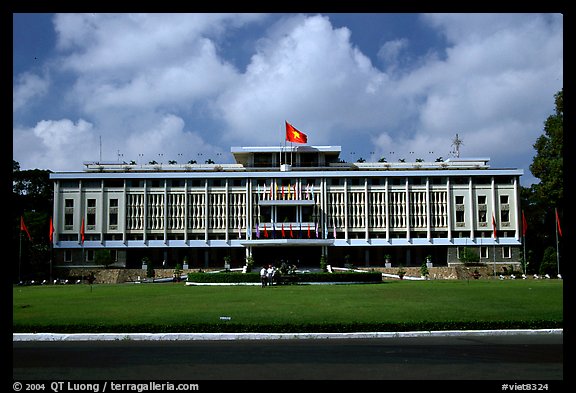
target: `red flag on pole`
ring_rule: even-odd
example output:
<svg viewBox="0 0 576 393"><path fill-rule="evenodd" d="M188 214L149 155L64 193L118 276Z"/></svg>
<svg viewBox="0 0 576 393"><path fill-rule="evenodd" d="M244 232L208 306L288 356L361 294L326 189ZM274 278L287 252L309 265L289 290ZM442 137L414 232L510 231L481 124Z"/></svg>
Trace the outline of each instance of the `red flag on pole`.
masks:
<svg viewBox="0 0 576 393"><path fill-rule="evenodd" d="M562 236L562 232L561 228L560 221L558 214L557 208L555 208L555 213L557 225L559 235Z"/></svg>
<svg viewBox="0 0 576 393"><path fill-rule="evenodd" d="M523 209L522 212L522 235L525 237L527 229L527 222L524 213Z"/></svg>
<svg viewBox="0 0 576 393"><path fill-rule="evenodd" d="M281 232L283 239L285 236L285 232L283 222L281 225Z"/></svg>
<svg viewBox="0 0 576 393"><path fill-rule="evenodd" d="M264 237L267 238L268 238L268 232L266 226L266 224L264 224Z"/></svg>
<svg viewBox="0 0 576 393"><path fill-rule="evenodd" d="M293 127L293 126L286 121L286 141L288 141L296 143L307 143L307 135Z"/></svg>
<svg viewBox="0 0 576 393"><path fill-rule="evenodd" d="M21 216L20 225L20 230L25 232L26 233L29 240L32 241L31 235L30 234L24 222L23 216Z"/></svg>
<svg viewBox="0 0 576 393"><path fill-rule="evenodd" d="M492 219L493 233L493 237L496 238L497 236L496 224L494 214L492 214Z"/></svg>
<svg viewBox="0 0 576 393"><path fill-rule="evenodd" d="M85 234L84 219L82 219L81 226L80 230L81 244L83 244L85 239Z"/></svg>
<svg viewBox="0 0 576 393"><path fill-rule="evenodd" d="M54 227L53 224L53 219L51 216L50 220L49 229L49 241L52 242L53 240Z"/></svg>

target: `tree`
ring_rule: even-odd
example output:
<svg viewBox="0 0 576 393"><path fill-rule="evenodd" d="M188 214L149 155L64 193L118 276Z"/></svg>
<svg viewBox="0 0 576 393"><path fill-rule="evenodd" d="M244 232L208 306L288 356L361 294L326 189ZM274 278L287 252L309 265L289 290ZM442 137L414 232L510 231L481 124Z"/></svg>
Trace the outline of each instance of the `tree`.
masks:
<svg viewBox="0 0 576 393"><path fill-rule="evenodd" d="M45 277L49 274L50 250L48 246L48 226L53 207L53 185L49 178L51 171L38 169L28 170L21 170L19 162L13 160L12 186L13 186L10 210L12 214L12 240L11 245L14 255L18 255L21 261L18 269L13 269L15 279L17 270L30 279ZM33 241L24 243L21 248L19 240L20 232L20 219L22 215Z"/></svg>
<svg viewBox="0 0 576 393"><path fill-rule="evenodd" d="M521 187L521 205L526 217L528 228L526 236L526 244L531 248L527 252L528 271L538 273L541 265L545 262L545 250L551 246L555 248L556 244L555 239L555 208L561 216L563 209L563 89L555 94L555 113L549 116L544 123L544 134L537 138L533 146L537 150L530 168L531 173L541 181L528 188Z"/></svg>
<svg viewBox="0 0 576 393"><path fill-rule="evenodd" d="M555 96L555 114L548 117L544 124L544 134L539 137L533 146L536 150L536 154L530 167L532 174L541 181L533 187L538 198L551 207L560 207L563 196L563 157L562 153L563 149L563 90L560 90Z"/></svg>
<svg viewBox="0 0 576 393"><path fill-rule="evenodd" d="M111 251L107 249L102 249L100 250L96 250L95 253L94 260L95 258L95 263L107 267L113 263L114 263L114 259L112 257Z"/></svg>

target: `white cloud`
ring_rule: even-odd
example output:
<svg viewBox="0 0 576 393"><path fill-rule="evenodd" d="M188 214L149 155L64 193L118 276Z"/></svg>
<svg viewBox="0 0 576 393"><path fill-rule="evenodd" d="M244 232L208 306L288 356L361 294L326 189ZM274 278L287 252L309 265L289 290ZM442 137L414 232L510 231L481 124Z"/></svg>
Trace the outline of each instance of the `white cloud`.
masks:
<svg viewBox="0 0 576 393"><path fill-rule="evenodd" d="M49 81L45 78L44 78L32 73L26 72L19 75L14 82L13 95L13 112L21 110L35 98L40 97L47 93L49 86Z"/></svg>
<svg viewBox="0 0 576 393"><path fill-rule="evenodd" d="M371 61L350 43L350 30L344 28L334 29L326 16L296 17L280 26L272 35L263 40L242 78L221 96L218 102L220 112L229 125L227 138L244 141L252 140L255 136L264 143L276 143L282 140L282 127L285 119L292 122L303 131L313 133L313 143L329 143L336 129L342 130L352 127L373 127L381 118L388 100L382 93L387 82L387 76L372 66ZM382 107L380 111L373 110L376 103Z"/></svg>
<svg viewBox="0 0 576 393"><path fill-rule="evenodd" d="M396 68L397 63L402 51L406 49L410 42L405 38L400 38L384 43L379 50L377 56L382 61L386 64L388 69L392 68Z"/></svg>
<svg viewBox="0 0 576 393"><path fill-rule="evenodd" d="M43 120L39 122L32 128L19 128L15 130L13 148L15 160L19 162L22 169L33 168L56 170L69 170L73 168L79 169L84 161L91 156L95 146L95 141L92 124L82 119L75 123L67 118L59 120Z"/></svg>
<svg viewBox="0 0 576 393"><path fill-rule="evenodd" d="M375 156L394 154L429 159L447 155L456 132L464 139L463 155L490 156L494 166L517 166L527 168L534 153L532 145L542 132L544 119L553 112L553 96L563 85L563 24L562 15L518 14L426 14L419 20L445 37L448 44L443 53L437 51L414 52L413 38L399 36L387 41L375 57L387 68L381 69L351 41L354 36L348 28L334 28L326 16L287 15L276 19L259 40L244 71L236 67L230 50L245 44L234 39L268 17L262 14L64 14L55 16L58 56L49 66L54 83L32 74L22 74L15 78L13 100L15 111L34 99L55 100L71 113L58 113L54 118L82 119L75 124L68 120L28 121L36 126L14 128L15 157L33 156L52 170L62 167L77 168L82 161L96 159L97 136L103 137L105 157L112 158L120 150L125 160L138 159L142 153L148 162L161 154L171 160L187 154L186 160L227 152L230 145L249 144L277 144L283 142L284 119L308 134L310 144L341 144L345 150L375 151ZM90 142L92 148L82 150Z"/></svg>
<svg viewBox="0 0 576 393"><path fill-rule="evenodd" d="M134 161L138 163L146 163L152 161L162 162L166 163L171 160L183 163L193 160L202 163L209 158L217 162L223 162L218 158L222 155L222 151L218 148L206 143L200 134L185 130L185 123L180 117L173 115L165 115L140 132L135 132L130 135L123 146L124 157L134 157ZM127 162L131 159L125 159Z"/></svg>

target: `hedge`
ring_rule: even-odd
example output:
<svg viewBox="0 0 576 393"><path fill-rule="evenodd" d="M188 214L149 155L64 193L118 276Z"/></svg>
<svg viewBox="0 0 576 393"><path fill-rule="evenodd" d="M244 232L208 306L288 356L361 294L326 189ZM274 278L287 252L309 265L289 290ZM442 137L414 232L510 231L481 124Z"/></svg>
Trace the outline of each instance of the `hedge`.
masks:
<svg viewBox="0 0 576 393"><path fill-rule="evenodd" d="M335 273L299 273L290 275L276 276L276 278L285 277L289 278L291 283L333 282L348 283L356 282L369 283L375 283L382 282L382 275L378 272L339 272ZM245 273L232 272L218 273L196 273L188 273L187 278L187 282L206 283L256 283L260 282L260 274L255 272Z"/></svg>

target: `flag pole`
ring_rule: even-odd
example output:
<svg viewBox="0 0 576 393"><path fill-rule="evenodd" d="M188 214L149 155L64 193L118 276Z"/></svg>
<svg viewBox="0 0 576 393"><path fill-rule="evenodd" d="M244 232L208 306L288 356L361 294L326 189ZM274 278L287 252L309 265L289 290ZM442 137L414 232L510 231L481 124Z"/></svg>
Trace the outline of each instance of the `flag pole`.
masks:
<svg viewBox="0 0 576 393"><path fill-rule="evenodd" d="M22 241L22 232L20 229L19 244L19 257L18 274L18 278L19 284L21 281L21 269L22 251L21 252L22 245L21 247Z"/></svg>
<svg viewBox="0 0 576 393"><path fill-rule="evenodd" d="M557 208L555 208L555 218L556 226L555 224L556 230L556 244L557 268L557 274L560 274L559 263L560 263L559 252L559 246L558 227L559 229L558 215Z"/></svg>
<svg viewBox="0 0 576 393"><path fill-rule="evenodd" d="M496 224L494 213L492 213L493 234L494 238L493 245L493 274L495 278L496 276L496 243L497 239Z"/></svg>
<svg viewBox="0 0 576 393"><path fill-rule="evenodd" d="M526 276L527 272L527 264L528 264L526 252L526 238L524 234L523 237L523 244L524 262L524 273Z"/></svg>

